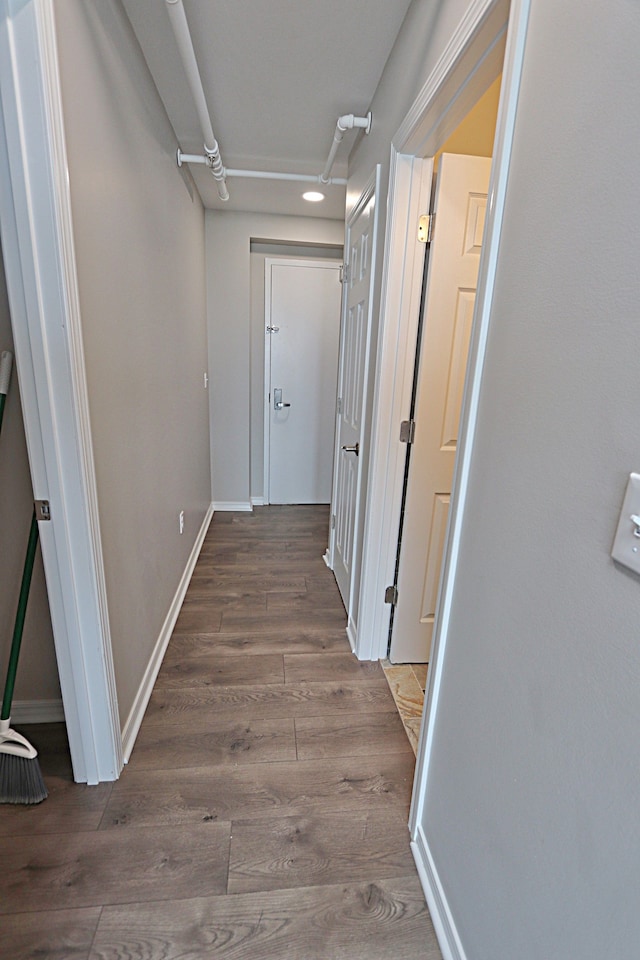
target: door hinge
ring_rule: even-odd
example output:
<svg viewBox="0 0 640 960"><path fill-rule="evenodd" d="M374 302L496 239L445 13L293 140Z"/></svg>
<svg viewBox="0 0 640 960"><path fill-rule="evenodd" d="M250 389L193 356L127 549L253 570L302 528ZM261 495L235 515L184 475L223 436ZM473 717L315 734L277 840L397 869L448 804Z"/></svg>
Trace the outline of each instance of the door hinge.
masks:
<svg viewBox="0 0 640 960"><path fill-rule="evenodd" d="M389 585L385 590L384 602L387 604L396 605L398 601L398 591L396 585Z"/></svg>
<svg viewBox="0 0 640 960"><path fill-rule="evenodd" d="M340 266L340 271L339 278L341 283L344 284L348 283L349 277L348 263L341 263Z"/></svg>
<svg viewBox="0 0 640 960"><path fill-rule="evenodd" d="M415 420L406 420L401 422L400 431L400 441L403 443L410 444L414 442L415 436Z"/></svg>
<svg viewBox="0 0 640 960"><path fill-rule="evenodd" d="M418 229L418 238L419 242L427 244L432 242L435 223L435 214L420 215Z"/></svg>
<svg viewBox="0 0 640 960"><path fill-rule="evenodd" d="M332 513L331 518L331 529L334 530L336 526L336 515Z"/></svg>
<svg viewBox="0 0 640 960"><path fill-rule="evenodd" d="M338 397L340 398L337 398L337 413L340 414L342 413L342 398Z"/></svg>
<svg viewBox="0 0 640 960"><path fill-rule="evenodd" d="M37 500L33 502L37 521L50 521L51 519L50 503L46 500Z"/></svg>

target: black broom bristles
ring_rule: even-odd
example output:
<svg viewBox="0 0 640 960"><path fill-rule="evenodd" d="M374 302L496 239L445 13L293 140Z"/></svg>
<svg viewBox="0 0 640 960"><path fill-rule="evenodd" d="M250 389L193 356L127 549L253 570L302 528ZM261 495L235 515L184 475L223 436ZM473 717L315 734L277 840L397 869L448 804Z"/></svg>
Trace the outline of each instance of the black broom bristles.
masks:
<svg viewBox="0 0 640 960"><path fill-rule="evenodd" d="M41 772L37 757L32 759L2 752L0 746L0 804L36 804L47 798L48 794Z"/></svg>

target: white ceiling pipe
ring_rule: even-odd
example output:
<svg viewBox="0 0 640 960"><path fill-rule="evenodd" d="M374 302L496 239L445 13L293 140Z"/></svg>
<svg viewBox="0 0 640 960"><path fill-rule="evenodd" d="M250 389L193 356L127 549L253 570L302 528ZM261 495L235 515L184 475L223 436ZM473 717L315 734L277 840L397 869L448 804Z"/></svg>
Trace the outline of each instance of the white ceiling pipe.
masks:
<svg viewBox="0 0 640 960"><path fill-rule="evenodd" d="M227 178L233 177L238 178L261 179L311 183L315 184L336 185L344 186L347 182L346 178L331 178L325 182L321 180L320 175L301 174L266 171L260 171L225 168L225 174ZM185 154L178 149L177 154L177 162L180 167L183 163L198 164L208 164L207 156Z"/></svg>
<svg viewBox="0 0 640 960"><path fill-rule="evenodd" d="M225 182L226 172L222 163L218 144L214 135L187 20L182 0L165 0L169 17L195 104L204 140L205 160L218 183L218 192L221 200L227 201L229 197Z"/></svg>
<svg viewBox="0 0 640 960"><path fill-rule="evenodd" d="M340 116L337 122L332 145L323 171L320 177L320 182L325 184L329 182L329 178L338 148L347 130L356 128L363 129L365 134L369 134L371 128L372 116L370 111L366 117L357 117L352 114Z"/></svg>
<svg viewBox="0 0 640 960"><path fill-rule="evenodd" d="M319 175L294 174L264 171L253 171L237 169L227 169L226 173L228 177L241 177L255 179L264 179L311 183L318 184L322 183L326 185L339 185L343 186L347 184L346 178L333 178L323 181Z"/></svg>

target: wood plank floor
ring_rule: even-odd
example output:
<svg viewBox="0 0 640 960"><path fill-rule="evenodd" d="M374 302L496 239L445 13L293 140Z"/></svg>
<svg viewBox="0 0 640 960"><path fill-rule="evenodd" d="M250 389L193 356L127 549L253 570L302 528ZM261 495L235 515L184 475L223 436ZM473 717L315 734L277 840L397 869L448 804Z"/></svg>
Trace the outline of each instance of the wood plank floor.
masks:
<svg viewBox="0 0 640 960"><path fill-rule="evenodd" d="M407 824L414 757L384 675L377 664L359 664L351 655L345 635L345 615L333 578L322 559L327 537L327 507L259 507L252 514L216 514L207 536L129 765L118 782L91 788L73 784L62 725L28 728L41 750L41 765L51 794L36 808L0 805L3 864L0 874L0 957L15 960L212 960L439 960L441 956L410 852Z"/></svg>
<svg viewBox="0 0 640 960"><path fill-rule="evenodd" d="M416 664L393 664L384 659L381 664L409 741L416 755L421 727L427 679L428 664L424 663Z"/></svg>

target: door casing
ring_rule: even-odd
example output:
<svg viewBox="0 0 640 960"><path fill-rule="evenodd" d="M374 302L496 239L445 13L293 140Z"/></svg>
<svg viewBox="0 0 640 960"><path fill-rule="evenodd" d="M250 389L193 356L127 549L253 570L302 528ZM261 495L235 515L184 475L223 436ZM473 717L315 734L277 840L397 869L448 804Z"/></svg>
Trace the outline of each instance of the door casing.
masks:
<svg viewBox="0 0 640 960"><path fill-rule="evenodd" d="M394 576L406 454L406 446L399 442L399 423L409 415L424 261L424 245L418 242L416 226L420 215L428 211L434 155L497 76L504 70L493 160L499 157L505 169L493 173L490 189L495 192L499 175L506 180L510 143L506 139L515 107L520 76L511 75L505 52L510 0L476 0L393 138L381 299L381 311L372 430L372 444L360 590L360 619L354 652L361 660L386 658L390 608L384 601L385 588L394 582ZM480 277L471 350L475 350L479 319L488 317L499 235L501 210L493 205L488 220L484 261L494 271ZM519 8L530 0L513 0L511 22L519 22ZM479 378L482 358L474 353L468 369L476 368ZM469 435L466 407L463 403L461 434ZM485 346L481 336L477 346Z"/></svg>

